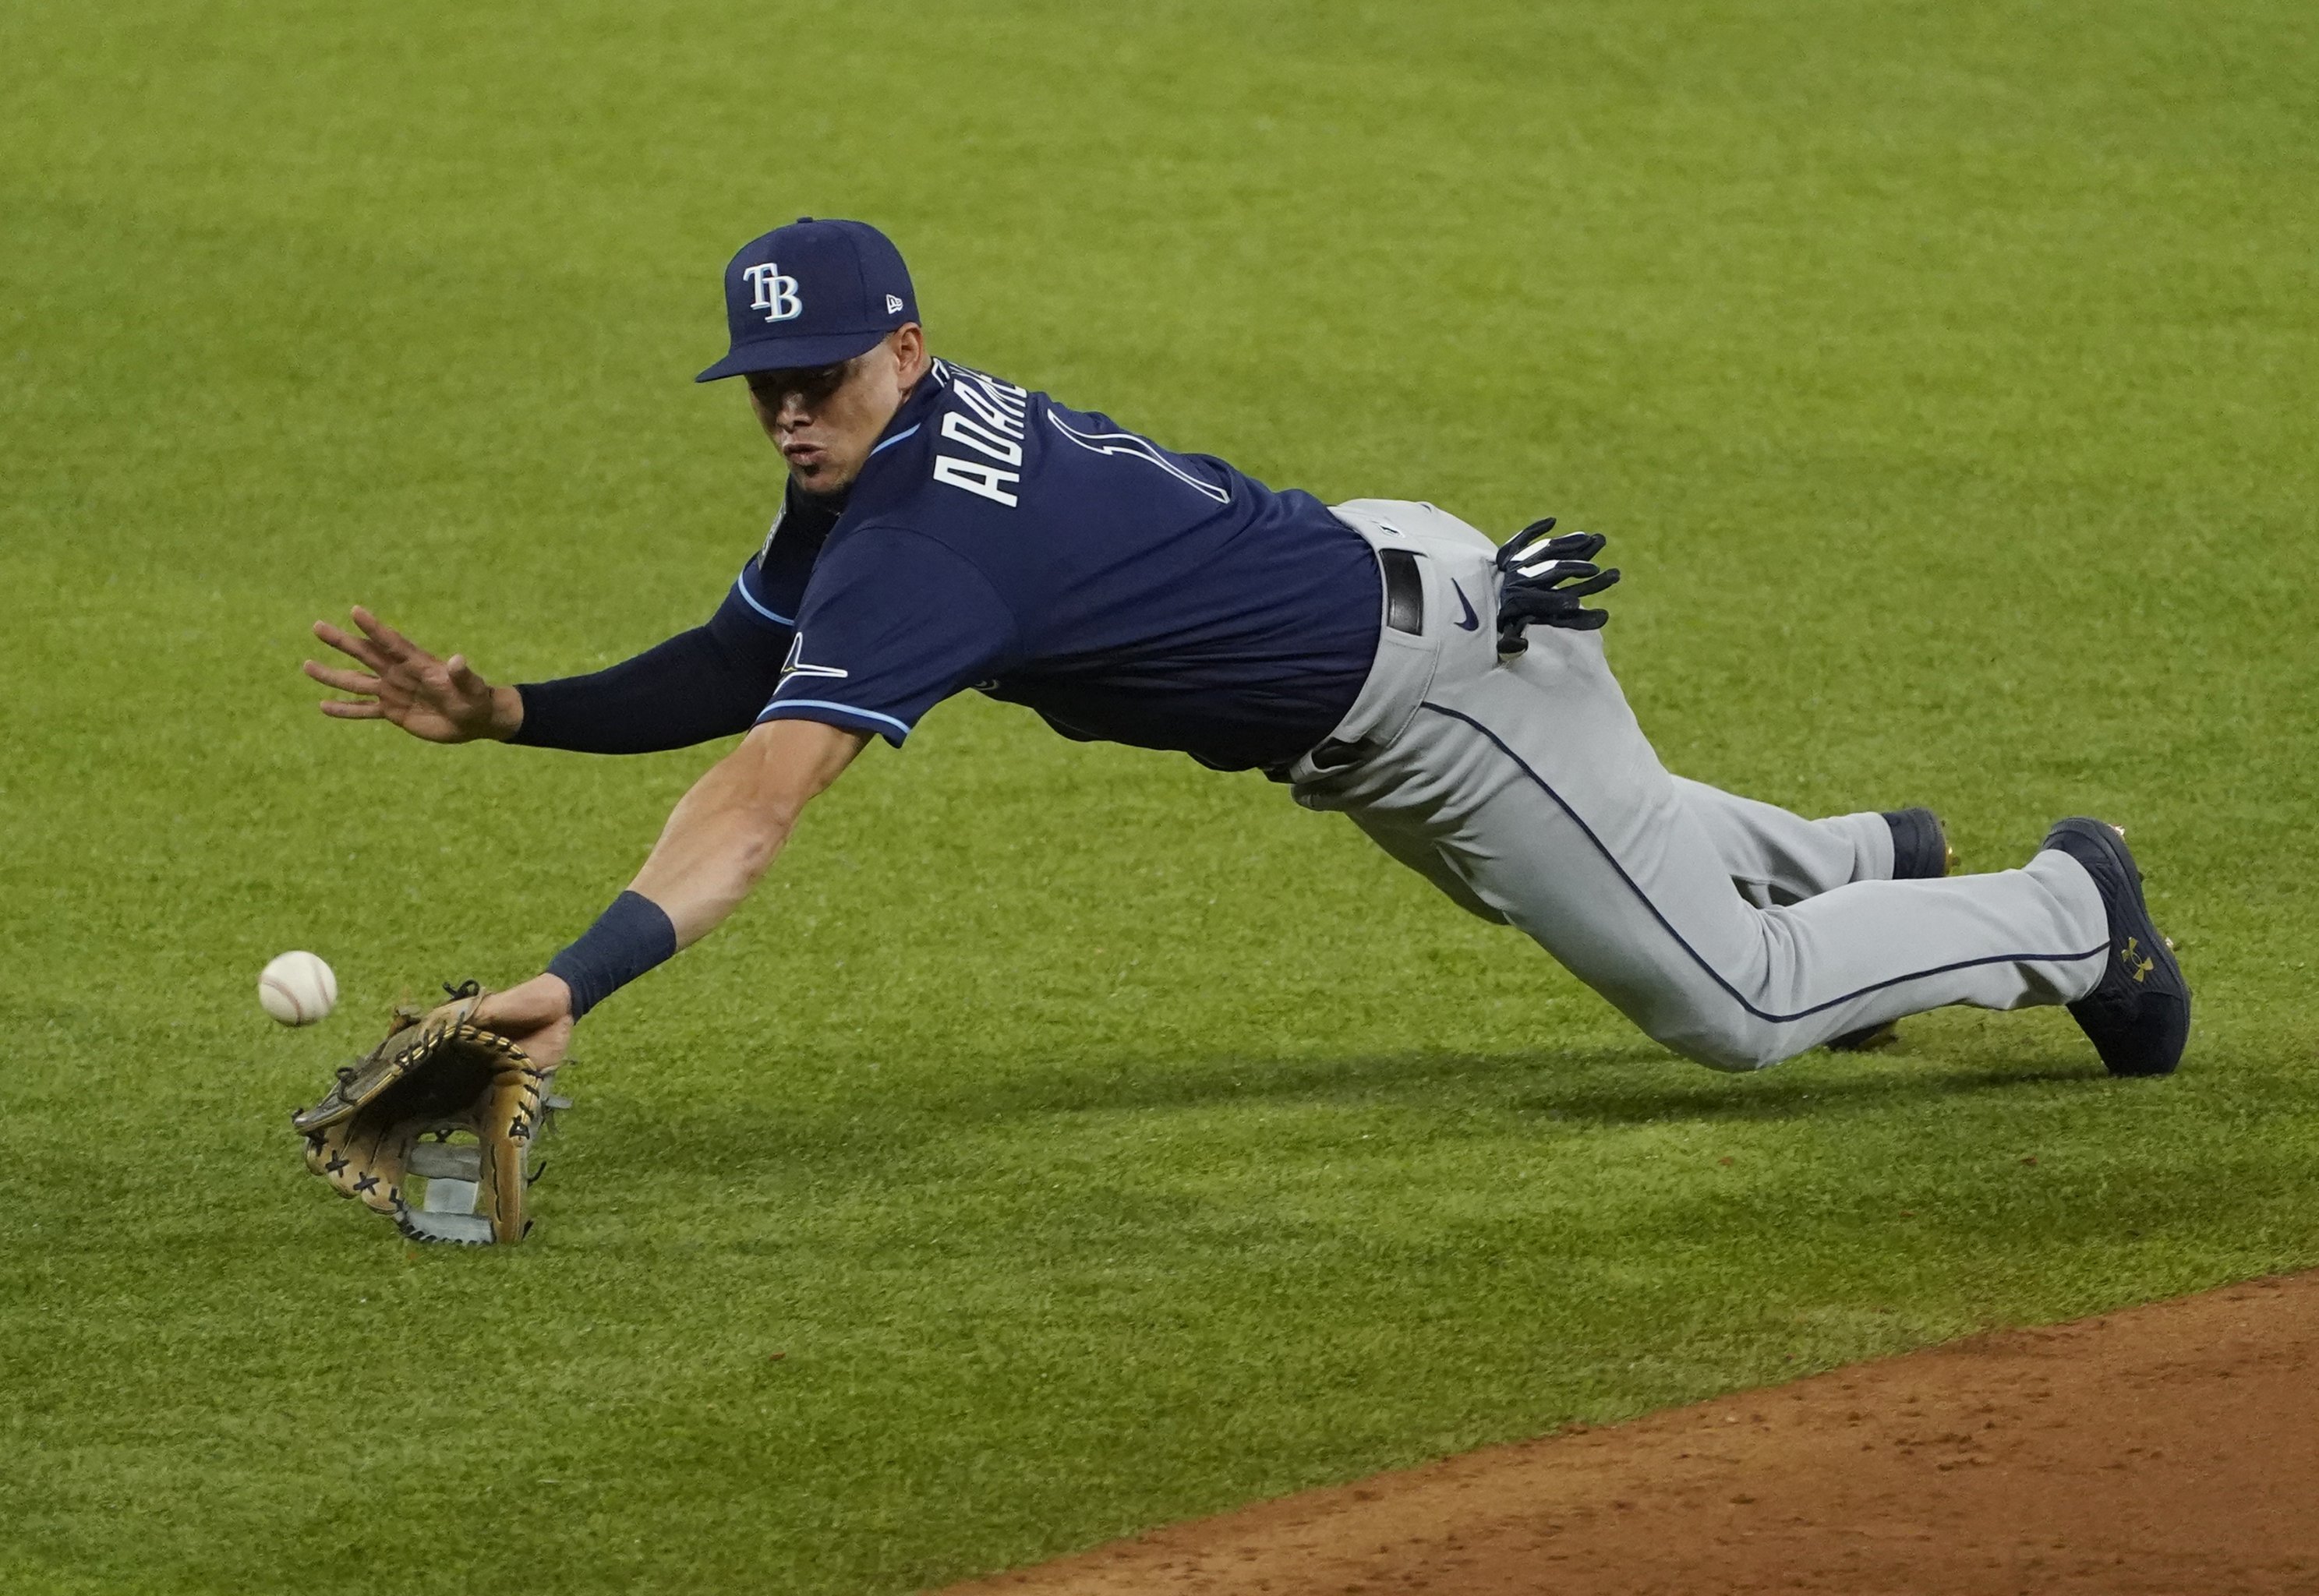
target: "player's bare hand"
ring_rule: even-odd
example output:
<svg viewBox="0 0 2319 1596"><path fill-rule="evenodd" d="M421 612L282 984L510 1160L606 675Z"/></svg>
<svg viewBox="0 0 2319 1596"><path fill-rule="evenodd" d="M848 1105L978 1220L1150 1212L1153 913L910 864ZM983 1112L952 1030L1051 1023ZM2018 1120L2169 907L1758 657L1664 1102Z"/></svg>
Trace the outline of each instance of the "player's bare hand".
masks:
<svg viewBox="0 0 2319 1596"><path fill-rule="evenodd" d="M424 740L445 744L512 736L523 719L520 695L511 687L494 687L474 672L461 654L444 661L414 644L359 605L352 609L356 634L318 620L313 636L362 668L358 670L305 661L302 669L311 680L356 697L321 702L322 713L339 719L383 719Z"/></svg>
<svg viewBox="0 0 2319 1596"><path fill-rule="evenodd" d="M536 1065L551 1069L560 1065L568 1051L574 1023L571 1011L571 990L562 978L545 972L523 983L485 997L474 1014L474 1023L519 1042Z"/></svg>

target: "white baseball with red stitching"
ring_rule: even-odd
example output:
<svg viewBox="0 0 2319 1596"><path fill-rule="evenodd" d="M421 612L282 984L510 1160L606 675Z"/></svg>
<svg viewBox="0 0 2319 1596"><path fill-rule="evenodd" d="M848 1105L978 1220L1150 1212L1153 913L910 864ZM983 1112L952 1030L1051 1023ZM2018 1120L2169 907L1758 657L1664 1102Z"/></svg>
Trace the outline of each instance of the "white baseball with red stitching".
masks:
<svg viewBox="0 0 2319 1596"><path fill-rule="evenodd" d="M294 951L281 954L266 963L258 981L258 998L266 1014L284 1025L300 1026L313 1023L329 1014L337 1004L338 988L335 976L328 963L311 951Z"/></svg>

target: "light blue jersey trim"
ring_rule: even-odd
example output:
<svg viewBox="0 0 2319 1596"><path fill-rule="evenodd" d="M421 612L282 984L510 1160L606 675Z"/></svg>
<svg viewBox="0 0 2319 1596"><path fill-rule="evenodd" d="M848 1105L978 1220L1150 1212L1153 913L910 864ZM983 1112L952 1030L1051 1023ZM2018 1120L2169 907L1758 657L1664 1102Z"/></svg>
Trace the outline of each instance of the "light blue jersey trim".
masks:
<svg viewBox="0 0 2319 1596"><path fill-rule="evenodd" d="M782 699L775 698L756 718L757 725L787 708L817 708L841 712L892 727L898 736L907 736L913 728L910 725L894 717L833 701L808 699Z"/></svg>
<svg viewBox="0 0 2319 1596"><path fill-rule="evenodd" d="M903 432L883 440L875 446L870 453L872 456L887 448L905 440L921 430L923 423L914 425Z"/></svg>
<svg viewBox="0 0 2319 1596"><path fill-rule="evenodd" d="M753 598L745 589L745 569L742 577L735 578L735 590L746 604L762 617L782 627L792 627L795 624L793 618L781 616Z"/></svg>

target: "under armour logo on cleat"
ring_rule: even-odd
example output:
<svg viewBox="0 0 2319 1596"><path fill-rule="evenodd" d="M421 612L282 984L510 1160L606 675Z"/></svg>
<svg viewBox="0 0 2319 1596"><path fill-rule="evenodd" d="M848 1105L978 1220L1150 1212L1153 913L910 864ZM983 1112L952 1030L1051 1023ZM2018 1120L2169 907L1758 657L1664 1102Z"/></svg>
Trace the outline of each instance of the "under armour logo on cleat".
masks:
<svg viewBox="0 0 2319 1596"><path fill-rule="evenodd" d="M2143 954L2139 949L2138 937L2130 937L2125 947L2120 950L2119 957L2131 974L2131 979L2140 984L2154 969L2154 959Z"/></svg>

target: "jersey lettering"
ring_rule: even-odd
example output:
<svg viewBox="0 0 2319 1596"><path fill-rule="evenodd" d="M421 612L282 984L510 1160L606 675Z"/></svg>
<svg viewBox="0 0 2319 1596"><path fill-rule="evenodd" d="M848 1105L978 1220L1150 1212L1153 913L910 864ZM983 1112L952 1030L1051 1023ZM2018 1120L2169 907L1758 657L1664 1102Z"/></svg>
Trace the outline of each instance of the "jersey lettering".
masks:
<svg viewBox="0 0 2319 1596"><path fill-rule="evenodd" d="M932 473L934 480L970 491L1012 509L1019 503L1018 496L1006 491L1006 485L1020 482L1021 473L944 455L935 455Z"/></svg>
<svg viewBox="0 0 2319 1596"><path fill-rule="evenodd" d="M1022 408L1018 406L1011 412L1003 407L997 398L977 386L961 383L954 390L957 397L978 414L987 425L1000 434L1018 439L1025 436Z"/></svg>
<svg viewBox="0 0 2319 1596"><path fill-rule="evenodd" d="M1019 425L1026 415L1028 394L1027 391L982 373L961 367L950 367L951 374L955 378L954 392L980 412L997 411L996 424L1009 419Z"/></svg>
<svg viewBox="0 0 2319 1596"><path fill-rule="evenodd" d="M979 385L1003 403L1020 409L1028 397L1028 391L989 374L970 368L954 365L949 368L957 376L970 384Z"/></svg>
<svg viewBox="0 0 2319 1596"><path fill-rule="evenodd" d="M941 428L943 437L963 444L1008 466L1019 466L1023 462L1023 448L1021 444L997 435L990 429L958 412L944 413ZM1018 425L1015 436L1023 436Z"/></svg>

